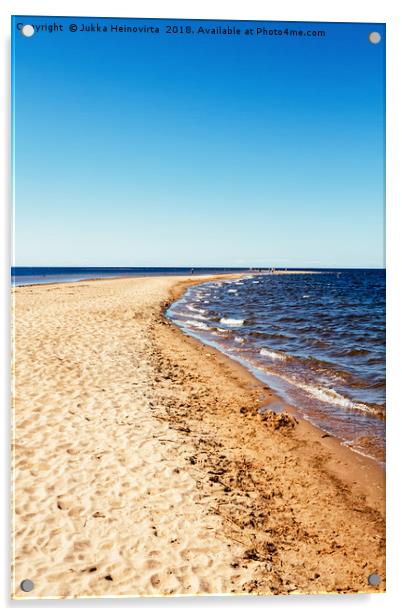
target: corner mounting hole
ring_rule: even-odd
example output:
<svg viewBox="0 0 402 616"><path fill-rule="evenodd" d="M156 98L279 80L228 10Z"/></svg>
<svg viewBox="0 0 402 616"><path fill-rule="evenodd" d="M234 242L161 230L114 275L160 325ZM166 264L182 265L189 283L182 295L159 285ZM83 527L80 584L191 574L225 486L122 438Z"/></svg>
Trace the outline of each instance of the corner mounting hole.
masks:
<svg viewBox="0 0 402 616"><path fill-rule="evenodd" d="M374 44L374 45L379 43L381 40L381 36L379 32L375 32L375 31L369 33L368 38L370 42L370 43Z"/></svg>
<svg viewBox="0 0 402 616"><path fill-rule="evenodd" d="M24 579L20 584L20 589L24 592L29 592L33 590L34 586L33 582L29 579Z"/></svg>
<svg viewBox="0 0 402 616"><path fill-rule="evenodd" d="M25 24L21 29L21 33L24 34L22 35L29 38L33 36L35 32L33 25L29 24Z"/></svg>
<svg viewBox="0 0 402 616"><path fill-rule="evenodd" d="M372 586L378 586L381 582L381 578L379 574L377 573L373 573L368 576L368 583Z"/></svg>

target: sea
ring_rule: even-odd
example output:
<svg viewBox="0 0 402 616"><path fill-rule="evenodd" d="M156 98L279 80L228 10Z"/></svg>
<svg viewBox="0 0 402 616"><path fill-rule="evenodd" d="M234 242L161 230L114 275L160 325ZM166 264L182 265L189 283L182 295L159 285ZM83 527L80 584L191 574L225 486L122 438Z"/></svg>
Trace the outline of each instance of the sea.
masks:
<svg viewBox="0 0 402 616"><path fill-rule="evenodd" d="M383 464L385 460L386 377L385 372L385 269L360 269L314 270L309 273L264 270L258 271L230 268L144 268L12 267L12 286L66 282L102 278L177 275L223 274L238 273L242 277L203 283L189 288L182 297L167 309L167 317L186 333L219 350L241 364L276 393L283 402L292 406L298 414L331 435L338 437L342 444ZM274 410L282 410L278 404Z"/></svg>
<svg viewBox="0 0 402 616"><path fill-rule="evenodd" d="M190 287L185 294L168 309L167 316L184 331L221 351L244 366L259 379L273 389L284 402L293 406L298 414L331 435L339 438L342 444L383 464L385 460L385 384L385 270L349 269L345 270L324 270L304 274L250 273L237 280L221 280Z"/></svg>
<svg viewBox="0 0 402 616"><path fill-rule="evenodd" d="M210 267L206 268L192 267L103 267L27 267L15 266L11 268L11 280L12 286L17 286L37 284L44 284L66 282L74 282L84 280L103 278L130 277L150 276L173 275L208 275L243 272L248 270L243 269Z"/></svg>

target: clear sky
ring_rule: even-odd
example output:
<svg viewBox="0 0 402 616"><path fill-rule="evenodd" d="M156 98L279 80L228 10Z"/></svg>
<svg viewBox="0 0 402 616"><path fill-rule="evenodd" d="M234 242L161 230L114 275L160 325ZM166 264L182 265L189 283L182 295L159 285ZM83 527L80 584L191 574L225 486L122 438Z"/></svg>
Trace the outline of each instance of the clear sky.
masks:
<svg viewBox="0 0 402 616"><path fill-rule="evenodd" d="M384 267L384 216L385 26L377 24L271 23L269 27L326 30L326 37L166 34L165 24L213 27L231 25L244 30L267 24L252 22L179 22L172 20L16 17L13 26L13 78L15 214L15 266L171 266ZM159 26L160 33L69 32L69 24L80 24ZM64 24L63 32L40 32L27 39L17 29L17 23L48 24ZM377 46L369 43L368 34L375 29L383 38Z"/></svg>

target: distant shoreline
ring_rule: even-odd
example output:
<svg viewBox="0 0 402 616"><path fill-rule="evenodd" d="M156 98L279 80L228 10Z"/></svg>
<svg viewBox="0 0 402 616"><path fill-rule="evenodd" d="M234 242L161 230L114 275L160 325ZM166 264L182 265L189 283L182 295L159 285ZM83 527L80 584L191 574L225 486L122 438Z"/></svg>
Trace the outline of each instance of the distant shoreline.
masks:
<svg viewBox="0 0 402 616"><path fill-rule="evenodd" d="M324 273L341 273L342 269L331 268L329 269L301 269L257 268L250 269L222 268L168 268L164 271L160 268L134 268L136 271L129 275L129 270L124 268L115 268L124 270L119 276L117 272L111 272L108 275L109 268L102 270L107 274L102 276L100 271L96 271L91 274L85 275L86 272L61 274L48 272L47 274L21 274L15 273L11 275L12 287L27 286L49 284L56 284L78 282L82 282L86 280L107 280L132 278L153 276L151 277L179 275L182 276L197 275L220 275L243 274L282 275L312 275ZM20 268L24 270L29 269L38 270L42 268ZM82 270L87 268L65 268L68 269L77 269ZM23 281L24 278L33 279L26 282ZM22 279L15 282L16 277ZM50 271L53 268L43 268ZM64 268L54 268L57 270ZM97 270L102 268L93 268ZM48 278L54 278L49 281Z"/></svg>

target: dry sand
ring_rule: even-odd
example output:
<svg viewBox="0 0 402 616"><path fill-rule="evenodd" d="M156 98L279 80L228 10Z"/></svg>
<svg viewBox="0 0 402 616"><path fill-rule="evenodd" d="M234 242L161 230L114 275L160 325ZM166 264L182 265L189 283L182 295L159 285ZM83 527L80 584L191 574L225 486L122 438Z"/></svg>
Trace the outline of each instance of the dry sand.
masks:
<svg viewBox="0 0 402 616"><path fill-rule="evenodd" d="M295 422L289 415L259 414L259 407L274 400L273 394L238 365L217 352L182 334L163 317L162 309L188 285L204 278L163 277L90 281L18 288L13 291L15 312L13 458L14 465L12 598L116 596L228 593L374 592L385 588L384 473L375 463L350 451L305 422ZM367 577L377 571L383 579L379 587L368 586ZM28 594L18 588L22 579L32 579L35 588Z"/></svg>

